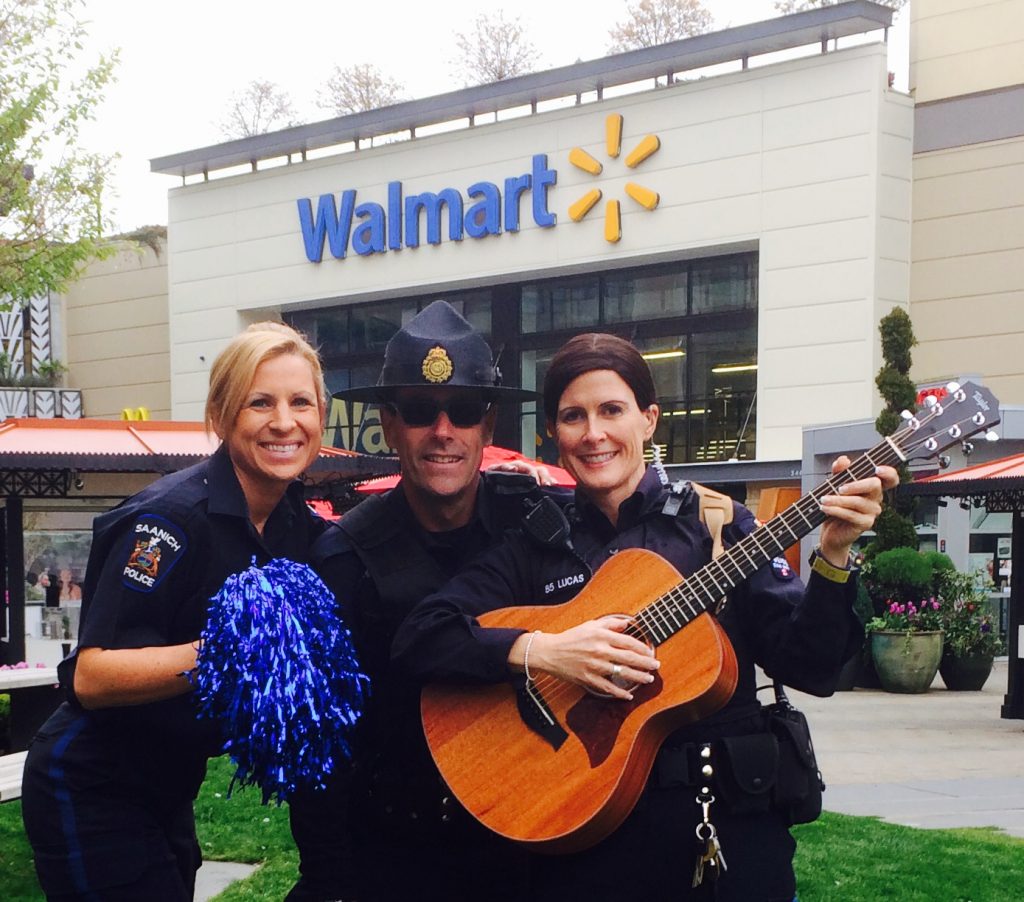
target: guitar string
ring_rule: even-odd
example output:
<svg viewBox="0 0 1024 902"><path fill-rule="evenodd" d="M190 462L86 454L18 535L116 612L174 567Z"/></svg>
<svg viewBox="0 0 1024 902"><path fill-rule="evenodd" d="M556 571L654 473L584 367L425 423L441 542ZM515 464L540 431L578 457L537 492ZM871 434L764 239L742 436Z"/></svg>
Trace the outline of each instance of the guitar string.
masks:
<svg viewBox="0 0 1024 902"><path fill-rule="evenodd" d="M807 528L802 534L806 534L826 519L820 508L820 498L837 493L840 485L873 475L878 466L890 464L910 455L935 435L922 436L918 442L907 441L935 418L944 414L945 408L940 404L909 420L905 426L856 459L848 468L832 476L721 555L635 613L624 634L650 645L662 644L703 613L707 612L721 598L758 568L746 573L734 558L745 555L753 567L758 555L763 558L761 567L794 542L782 542L773 532L773 525L784 526L797 542L801 537L786 520L792 515L799 517ZM544 672L528 689L539 707L559 699L564 693L588 691L585 687ZM777 546L773 553L766 552L757 537L767 534ZM658 619L665 625L671 620L675 628L666 630L663 636L658 634L652 621ZM711 574L717 567L727 583L727 589ZM737 572L738 580L730 578L726 565L731 563ZM966 418L953 425L959 427L971 420ZM713 583L710 589L704 584L705 576ZM802 504L809 507L807 513L800 509ZM964 437L980 431L981 425ZM699 583L699 590L691 586L693 581ZM960 403L964 398L959 396L953 403ZM677 614L683 615L683 623L679 622ZM643 688L644 684L637 684L634 689Z"/></svg>

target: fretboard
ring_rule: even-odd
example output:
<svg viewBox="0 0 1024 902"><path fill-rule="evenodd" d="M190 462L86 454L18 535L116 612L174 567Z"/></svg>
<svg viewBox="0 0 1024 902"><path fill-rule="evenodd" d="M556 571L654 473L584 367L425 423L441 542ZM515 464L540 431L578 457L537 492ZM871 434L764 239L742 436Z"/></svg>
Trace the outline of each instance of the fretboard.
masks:
<svg viewBox="0 0 1024 902"><path fill-rule="evenodd" d="M841 485L874 475L877 467L896 463L901 456L892 440L885 440L855 460L848 468L833 476L680 583L640 611L635 618L646 639L657 645L664 642L701 614L715 607L728 592L738 586L756 571L823 523L826 518L821 509L821 500L824 496L836 494Z"/></svg>

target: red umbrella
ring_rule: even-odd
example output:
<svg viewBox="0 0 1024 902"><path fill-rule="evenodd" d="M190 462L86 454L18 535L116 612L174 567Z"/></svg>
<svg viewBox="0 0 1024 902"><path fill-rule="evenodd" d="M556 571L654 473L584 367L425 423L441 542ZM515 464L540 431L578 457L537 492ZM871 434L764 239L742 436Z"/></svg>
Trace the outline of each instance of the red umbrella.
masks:
<svg viewBox="0 0 1024 902"><path fill-rule="evenodd" d="M486 470L497 464L520 461L536 464L537 462L516 451L488 444L483 450L481 470ZM357 486L357 491L365 493L377 493L386 491L396 487L401 476L396 474L368 481ZM565 469L549 464L543 464L548 470L556 485L573 488L576 483L572 476Z"/></svg>

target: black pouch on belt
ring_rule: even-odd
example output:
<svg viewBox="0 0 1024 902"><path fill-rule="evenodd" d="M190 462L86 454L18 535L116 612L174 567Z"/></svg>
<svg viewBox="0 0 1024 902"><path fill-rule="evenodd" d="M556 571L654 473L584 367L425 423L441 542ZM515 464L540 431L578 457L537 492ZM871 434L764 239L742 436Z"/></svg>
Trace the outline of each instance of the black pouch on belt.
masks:
<svg viewBox="0 0 1024 902"><path fill-rule="evenodd" d="M779 750L778 771L774 793L774 807L779 810L790 825L811 822L819 818L822 808L822 795L825 785L817 764L806 716L790 704L781 684L774 685L776 702L765 708L769 730L777 738Z"/></svg>
<svg viewBox="0 0 1024 902"><path fill-rule="evenodd" d="M743 735L722 737L715 745L719 753L715 786L727 811L737 814L758 813L768 811L772 804L779 763L779 742L771 732L762 732Z"/></svg>

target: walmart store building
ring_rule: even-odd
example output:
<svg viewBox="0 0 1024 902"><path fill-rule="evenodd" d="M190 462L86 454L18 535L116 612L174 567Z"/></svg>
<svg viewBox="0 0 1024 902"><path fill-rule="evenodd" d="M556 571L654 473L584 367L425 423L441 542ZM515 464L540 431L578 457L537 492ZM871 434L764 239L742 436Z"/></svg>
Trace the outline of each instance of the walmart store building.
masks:
<svg viewBox="0 0 1024 902"><path fill-rule="evenodd" d="M872 377L880 365L876 322L895 305L908 306L913 101L888 87L885 35L892 11L861 0L524 77L163 158L152 168L183 177L168 202L172 413L176 419L201 419L210 362L224 342L248 322L280 314L321 346L331 390L375 381L386 341L413 313L438 297L452 302L490 338L508 382L538 387L555 348L580 331L612 331L633 340L650 359L664 413L656 438L670 462L705 465L713 483L733 457L735 478L762 484L799 477L803 426L873 418L878 408ZM328 438L337 445L385 451L374 411L334 402ZM543 428L529 408L500 421L498 442L550 455Z"/></svg>

